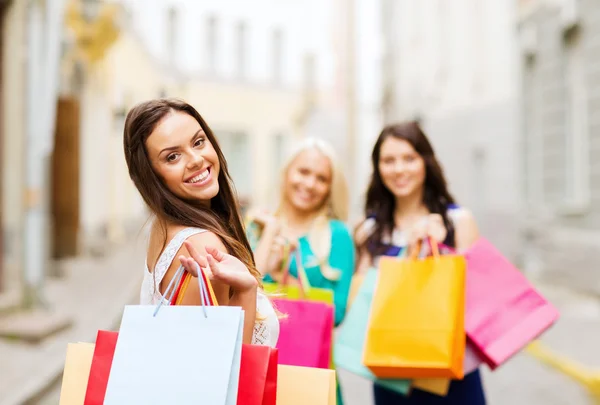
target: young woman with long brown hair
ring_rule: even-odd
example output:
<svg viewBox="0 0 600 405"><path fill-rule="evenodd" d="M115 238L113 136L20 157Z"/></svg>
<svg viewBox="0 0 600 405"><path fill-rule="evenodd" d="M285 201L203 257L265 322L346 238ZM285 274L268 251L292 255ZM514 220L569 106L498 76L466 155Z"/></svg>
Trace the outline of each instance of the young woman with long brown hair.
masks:
<svg viewBox="0 0 600 405"><path fill-rule="evenodd" d="M431 145L417 122L405 122L384 127L377 140L372 153L373 174L367 192L365 208L366 219L358 229L355 236L359 255L358 272L364 271L374 264L377 258L383 255L397 256L403 248L414 245L418 240L429 237L438 242L462 251L470 247L478 237L477 224L469 211L456 205L454 199L448 190L444 174ZM375 405L395 404L430 405L485 405L485 398L479 371L475 370L462 380L452 382L447 396L443 397L415 389L406 397L377 385L374 386Z"/></svg>
<svg viewBox="0 0 600 405"><path fill-rule="evenodd" d="M260 287L260 274L255 266L253 256L241 220L238 203L227 168L227 163L211 130L197 111L187 103L173 99L157 99L138 104L127 115L124 133L124 150L130 176L153 215L143 283L140 298L141 304L154 304L162 300L166 288L174 276L180 263L193 275L196 262L212 270L212 282L219 305L241 306L245 310L244 343L276 345L279 328L278 319L272 306ZM182 305L201 305L198 283L190 283L181 301ZM257 311L260 316L257 322Z"/></svg>

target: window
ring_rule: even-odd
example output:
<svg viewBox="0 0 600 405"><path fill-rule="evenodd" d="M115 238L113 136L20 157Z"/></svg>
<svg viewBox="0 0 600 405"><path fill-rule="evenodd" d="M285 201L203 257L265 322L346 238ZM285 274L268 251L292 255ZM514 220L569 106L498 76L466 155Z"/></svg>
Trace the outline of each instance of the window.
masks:
<svg viewBox="0 0 600 405"><path fill-rule="evenodd" d="M214 74L216 70L217 60L217 32L218 26L216 17L210 15L207 20L206 29L206 46L204 58L205 58L205 66L208 74Z"/></svg>
<svg viewBox="0 0 600 405"><path fill-rule="evenodd" d="M252 196L252 157L250 140L248 134L242 132L226 131L217 131L217 138L227 162L229 171L240 199L250 199Z"/></svg>
<svg viewBox="0 0 600 405"><path fill-rule="evenodd" d="M167 14L167 21L166 46L167 56L169 60L169 64L173 65L175 64L176 54L178 17L177 11L174 7L170 7Z"/></svg>
<svg viewBox="0 0 600 405"><path fill-rule="evenodd" d="M316 83L315 73L316 65L316 59L314 54L309 53L305 55L304 60L304 79L305 89L308 91L314 90Z"/></svg>
<svg viewBox="0 0 600 405"><path fill-rule="evenodd" d="M541 115L540 111L539 82L536 61L534 56L528 56L525 61L523 81L524 106L523 117L524 133L522 154L525 174L524 179L524 189L525 199L528 205L533 208L537 208L544 203L543 152L543 147L541 135L540 119Z"/></svg>
<svg viewBox="0 0 600 405"><path fill-rule="evenodd" d="M243 22L237 23L236 30L235 38L236 44L236 62L237 74L238 78L244 78L246 73L246 50L247 46L246 42L247 30L246 24Z"/></svg>
<svg viewBox="0 0 600 405"><path fill-rule="evenodd" d="M283 34L280 29L276 29L273 33L272 42L272 79L275 84L280 84L282 81L283 54Z"/></svg>
<svg viewBox="0 0 600 405"><path fill-rule="evenodd" d="M585 208L589 203L590 197L590 170L589 147L589 135L587 122L588 114L586 83L580 34L578 29L568 31L565 37L565 98L565 131L564 135L565 147L565 174L564 197L567 208L580 210Z"/></svg>
<svg viewBox="0 0 600 405"><path fill-rule="evenodd" d="M280 133L274 136L274 147L273 168L273 173L279 174L283 168L284 160L287 154L286 143L286 139L285 135Z"/></svg>

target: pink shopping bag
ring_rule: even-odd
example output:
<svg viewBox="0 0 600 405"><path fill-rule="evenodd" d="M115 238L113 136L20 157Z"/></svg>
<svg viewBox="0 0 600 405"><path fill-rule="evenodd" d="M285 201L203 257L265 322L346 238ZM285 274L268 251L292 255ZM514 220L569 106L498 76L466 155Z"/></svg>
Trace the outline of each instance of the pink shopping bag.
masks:
<svg viewBox="0 0 600 405"><path fill-rule="evenodd" d="M464 360L463 365L464 374L465 376L478 369L480 365L484 363L482 356L480 355L478 351L471 342L470 342L468 338L466 343Z"/></svg>
<svg viewBox="0 0 600 405"><path fill-rule="evenodd" d="M279 364L318 368L329 368L331 363L331 354L334 323L334 310L332 305L314 301L279 299L273 299L275 306L287 317L280 321L280 332L277 345L279 352Z"/></svg>
<svg viewBox="0 0 600 405"><path fill-rule="evenodd" d="M557 309L544 298L532 285L490 242L482 238L465 253L467 264L467 287L465 328L469 339L485 363L493 370L503 363L554 324L559 315Z"/></svg>

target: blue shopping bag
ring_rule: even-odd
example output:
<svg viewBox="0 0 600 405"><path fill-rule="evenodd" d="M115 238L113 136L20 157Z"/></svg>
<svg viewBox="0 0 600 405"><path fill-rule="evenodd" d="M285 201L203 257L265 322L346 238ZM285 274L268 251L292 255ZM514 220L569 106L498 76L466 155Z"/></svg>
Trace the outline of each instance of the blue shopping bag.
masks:
<svg viewBox="0 0 600 405"><path fill-rule="evenodd" d="M337 368L343 369L372 381L376 384L405 395L409 393L411 381L406 379L379 379L366 367L362 364L363 348L366 337L366 332L373 294L376 285L377 273L377 268L371 268L365 275L363 281L351 306L345 317L344 322L340 325L339 330L334 346L334 363Z"/></svg>

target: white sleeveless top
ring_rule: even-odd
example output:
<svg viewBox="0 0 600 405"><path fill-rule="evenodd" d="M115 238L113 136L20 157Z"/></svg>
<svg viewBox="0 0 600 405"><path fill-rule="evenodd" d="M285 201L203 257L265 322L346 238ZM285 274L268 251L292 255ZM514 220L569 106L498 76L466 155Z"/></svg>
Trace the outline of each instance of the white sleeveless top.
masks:
<svg viewBox="0 0 600 405"><path fill-rule="evenodd" d="M141 288L140 297L140 305L155 305L161 300L162 296L158 287L180 248L185 240L194 235L204 232L204 229L194 228L185 228L176 234L163 251L156 264L154 272L150 272L146 261L144 272L144 276ZM257 296L257 315L260 315L261 320L256 322L253 333L252 344L261 345L276 346L279 334L279 322L277 316L271 303L263 292L259 290Z"/></svg>

